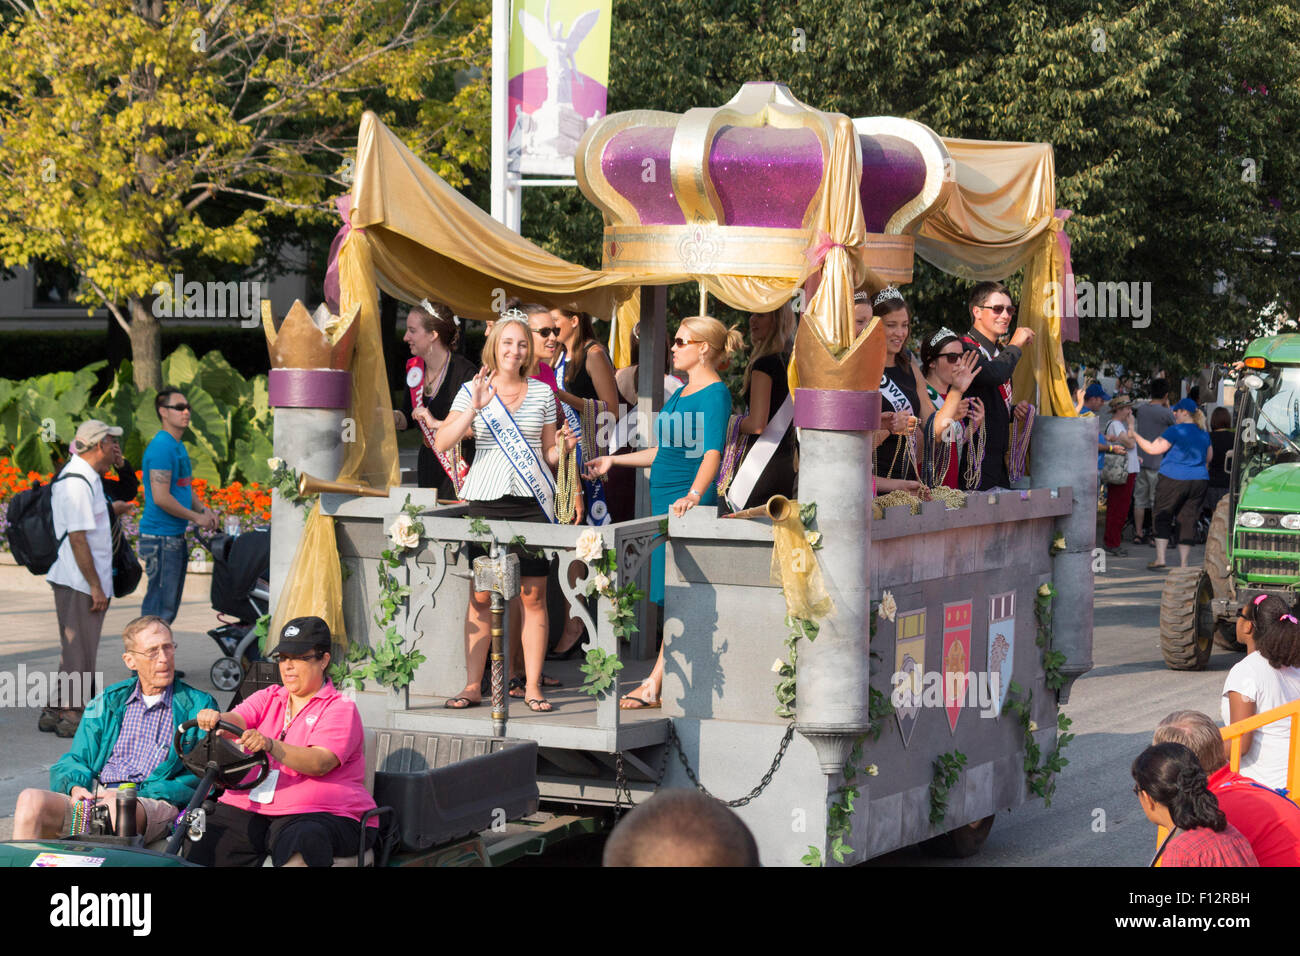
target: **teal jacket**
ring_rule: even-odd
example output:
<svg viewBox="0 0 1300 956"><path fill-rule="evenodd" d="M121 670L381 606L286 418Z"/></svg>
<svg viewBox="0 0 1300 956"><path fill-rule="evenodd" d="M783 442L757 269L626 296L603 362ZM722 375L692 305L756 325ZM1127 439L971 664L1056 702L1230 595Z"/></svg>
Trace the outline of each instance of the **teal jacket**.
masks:
<svg viewBox="0 0 1300 956"><path fill-rule="evenodd" d="M104 767L112 753L121 729L125 707L138 681L133 677L108 687L103 693L89 702L76 732L71 749L52 766L50 772L50 790L67 795L77 785L93 792L98 772ZM185 806L192 797L199 780L186 769L172 747L168 756L138 788L139 796L167 801L179 807ZM219 709L213 697L178 680L173 685L172 708L174 726L195 718L202 708Z"/></svg>

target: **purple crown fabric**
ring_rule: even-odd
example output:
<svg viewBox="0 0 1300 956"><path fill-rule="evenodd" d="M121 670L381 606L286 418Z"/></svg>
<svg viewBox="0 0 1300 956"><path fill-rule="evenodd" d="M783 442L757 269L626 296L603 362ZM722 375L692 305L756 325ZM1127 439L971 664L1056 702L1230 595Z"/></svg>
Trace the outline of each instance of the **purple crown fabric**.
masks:
<svg viewBox="0 0 1300 956"><path fill-rule="evenodd" d="M883 233L890 218L907 203L922 192L926 171L923 157L914 145L901 138L887 135L860 136L863 159L863 174L860 191L865 226L868 232Z"/></svg>

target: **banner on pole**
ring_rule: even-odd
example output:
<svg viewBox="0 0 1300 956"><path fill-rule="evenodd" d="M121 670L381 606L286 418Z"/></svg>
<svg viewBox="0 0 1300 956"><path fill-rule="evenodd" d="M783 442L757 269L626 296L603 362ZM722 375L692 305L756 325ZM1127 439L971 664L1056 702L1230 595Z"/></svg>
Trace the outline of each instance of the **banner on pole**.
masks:
<svg viewBox="0 0 1300 956"><path fill-rule="evenodd" d="M515 174L573 176L576 147L587 127L606 113L612 0L514 0L512 7L509 56L508 113L508 169Z"/></svg>

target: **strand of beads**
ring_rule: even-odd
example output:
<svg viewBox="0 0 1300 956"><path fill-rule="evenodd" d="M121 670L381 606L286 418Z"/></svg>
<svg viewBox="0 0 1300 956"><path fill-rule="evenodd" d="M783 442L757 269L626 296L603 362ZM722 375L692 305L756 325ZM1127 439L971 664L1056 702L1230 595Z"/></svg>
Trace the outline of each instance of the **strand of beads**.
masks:
<svg viewBox="0 0 1300 956"><path fill-rule="evenodd" d="M732 415L729 420L727 430L727 438L724 455L716 484L717 492L720 497L724 495L734 477L745 444L739 428L744 417L739 415Z"/></svg>
<svg viewBox="0 0 1300 956"><path fill-rule="evenodd" d="M577 471L577 449L567 449L563 437L557 437L556 445L558 461L556 480L555 509L557 524L573 524L576 516L576 500L578 484Z"/></svg>
<svg viewBox="0 0 1300 956"><path fill-rule="evenodd" d="M978 485L982 472L982 468L987 440L985 423L981 422L979 428L970 432L968 441L970 445L965 472L965 482L968 489L973 489Z"/></svg>
<svg viewBox="0 0 1300 956"><path fill-rule="evenodd" d="M1009 479L1013 482L1025 477L1030 435L1036 412L1034 407L1030 404L1022 428L1018 421L1012 418L1010 442L1011 446L1009 468Z"/></svg>

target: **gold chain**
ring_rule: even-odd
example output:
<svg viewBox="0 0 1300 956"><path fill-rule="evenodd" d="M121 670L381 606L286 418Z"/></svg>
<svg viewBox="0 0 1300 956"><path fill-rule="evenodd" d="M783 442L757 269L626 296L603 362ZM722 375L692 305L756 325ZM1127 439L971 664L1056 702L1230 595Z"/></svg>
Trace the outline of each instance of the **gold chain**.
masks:
<svg viewBox="0 0 1300 956"><path fill-rule="evenodd" d="M555 503L556 518L559 524L573 524L576 516L577 467L577 449L566 449L565 441L562 436L557 436L556 446L558 463L557 468Z"/></svg>

